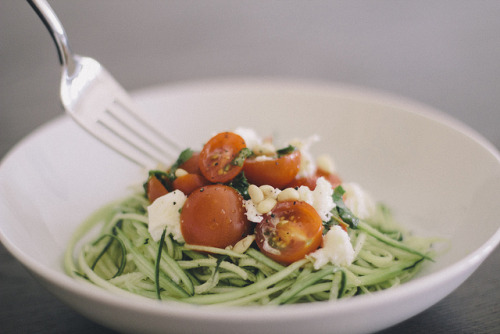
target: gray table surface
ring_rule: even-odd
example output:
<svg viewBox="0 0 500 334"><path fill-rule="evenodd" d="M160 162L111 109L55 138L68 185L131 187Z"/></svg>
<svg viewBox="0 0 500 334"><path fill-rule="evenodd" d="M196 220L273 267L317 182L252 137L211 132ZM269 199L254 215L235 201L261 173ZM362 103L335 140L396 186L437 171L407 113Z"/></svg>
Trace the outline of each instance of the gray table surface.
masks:
<svg viewBox="0 0 500 334"><path fill-rule="evenodd" d="M55 0L50 2L62 20L74 50L100 60L129 91L155 85L224 77L272 77L330 81L362 86L404 96L437 108L471 127L500 148L500 2L496 1L289 1L159 1L106 0L72 1ZM17 0L1 0L0 8L0 159L21 139L42 124L62 113L57 99L60 73L55 50L49 35L26 2ZM82 317L44 290L0 244L0 333L111 333L111 331ZM500 249L497 248L478 270L458 289L434 307L382 333L500 333Z"/></svg>

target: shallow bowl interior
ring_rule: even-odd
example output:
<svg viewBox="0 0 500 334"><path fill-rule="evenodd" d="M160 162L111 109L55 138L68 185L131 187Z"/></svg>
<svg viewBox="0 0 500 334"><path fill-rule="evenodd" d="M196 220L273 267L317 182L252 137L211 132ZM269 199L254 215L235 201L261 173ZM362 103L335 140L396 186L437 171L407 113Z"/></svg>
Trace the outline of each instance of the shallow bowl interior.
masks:
<svg viewBox="0 0 500 334"><path fill-rule="evenodd" d="M402 223L418 234L443 238L435 263L428 263L420 275L412 281L394 289L338 302L288 306L270 309L266 307L225 309L165 303L141 299L129 300L74 281L65 275L62 268L62 256L71 235L84 218L100 206L127 193L130 186L144 181L145 172L100 144L81 130L68 117L61 117L42 127L20 143L6 156L0 167L0 238L7 248L54 294L89 318L118 330L143 333L170 330L176 333L267 332L272 328L274 333L322 333L329 328L339 332L363 333L382 329L413 316L446 296L465 280L500 242L497 202L500 197L500 160L498 152L478 134L454 120L425 106L390 96L348 87L327 84L280 81L231 80L158 87L137 92L135 96L147 116L164 131L195 150L214 133L240 126L254 128L262 135L273 135L277 141L319 134L321 141L312 148L315 154L327 152L334 157L339 172L344 180L359 183L377 199L389 205ZM359 314L364 314L364 321L359 322Z"/></svg>

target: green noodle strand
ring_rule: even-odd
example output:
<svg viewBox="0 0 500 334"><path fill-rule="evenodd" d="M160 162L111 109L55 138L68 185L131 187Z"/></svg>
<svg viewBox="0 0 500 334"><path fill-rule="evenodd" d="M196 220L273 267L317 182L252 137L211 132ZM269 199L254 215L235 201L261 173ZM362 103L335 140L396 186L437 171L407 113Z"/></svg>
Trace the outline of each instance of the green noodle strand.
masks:
<svg viewBox="0 0 500 334"><path fill-rule="evenodd" d="M190 304L235 306L254 305L276 305L333 300L371 293L403 284L417 274L424 261L431 259L431 241L424 239L409 238L405 231L397 229L391 216L381 206L372 221L359 221L357 228L349 231L355 254L355 260L350 266L345 267L328 264L319 269L314 269L312 259L306 258L288 265L281 264L264 255L254 244L240 253L233 250L179 243L164 230L159 241L155 243L148 232L147 207L150 203L142 196L134 195L100 208L80 226L70 240L64 259L64 266L67 273L76 279L94 284L113 293L142 298L183 301Z"/></svg>

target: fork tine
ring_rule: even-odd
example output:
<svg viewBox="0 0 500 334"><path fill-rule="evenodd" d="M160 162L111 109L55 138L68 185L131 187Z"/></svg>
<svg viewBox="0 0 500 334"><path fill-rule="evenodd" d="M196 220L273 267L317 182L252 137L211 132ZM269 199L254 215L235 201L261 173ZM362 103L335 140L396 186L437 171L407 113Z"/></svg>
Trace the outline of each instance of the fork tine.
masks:
<svg viewBox="0 0 500 334"><path fill-rule="evenodd" d="M180 144L173 138L166 136L162 133L156 128L152 125L132 108L128 107L119 100L116 100L115 103L121 106L124 112L126 112L136 120L135 124L140 123L144 128L149 131L144 134L146 138L150 133L151 135L149 141L152 143L157 141L155 140L159 140L165 144L161 150L165 152L165 148L170 148L170 152L167 154L171 154L173 158L177 158L178 154L182 148L182 145ZM130 106L133 102L129 99L128 106Z"/></svg>
<svg viewBox="0 0 500 334"><path fill-rule="evenodd" d="M95 121L99 127L89 125L86 127L92 134L132 161L143 167L149 168L154 167L160 163L167 165L176 159L179 151L177 143L168 140L157 130L144 119L124 104L114 102L107 107Z"/></svg>
<svg viewBox="0 0 500 334"><path fill-rule="evenodd" d="M121 100L116 99L106 110L112 117L124 127L131 131L147 145L171 159L176 159L181 149L181 145L171 138L169 138L164 135L144 118L134 110L136 109L132 107L133 103L129 98L126 104Z"/></svg>

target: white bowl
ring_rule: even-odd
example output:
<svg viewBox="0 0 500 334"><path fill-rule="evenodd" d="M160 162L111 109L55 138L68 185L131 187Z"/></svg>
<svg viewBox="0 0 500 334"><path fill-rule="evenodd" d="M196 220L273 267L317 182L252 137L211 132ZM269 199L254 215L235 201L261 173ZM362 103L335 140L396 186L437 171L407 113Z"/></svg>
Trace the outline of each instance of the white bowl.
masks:
<svg viewBox="0 0 500 334"><path fill-rule="evenodd" d="M62 256L71 234L87 215L100 206L121 196L129 185L143 181L144 172L103 146L84 132L67 117L60 117L36 131L13 149L0 165L0 238L10 252L34 274L55 295L81 313L97 322L123 332L228 333L266 333L323 333L329 330L338 333L362 333L376 331L398 323L426 309L450 293L464 281L496 247L500 240L498 201L500 197L500 154L478 134L448 117L427 107L397 98L356 89L326 84L276 81L241 80L208 82L154 88L138 92L136 98L148 116L173 136L193 148L198 148L214 132L242 126L255 128L261 134L271 134L279 138L305 137L317 133L322 139L313 149L314 153L328 152L333 155L343 180L358 182L376 198L388 204L402 223L419 234L447 238L449 250L427 265L417 278L394 289L340 301L286 306L276 308L260 307L221 308L196 306L142 299L132 300L114 295L97 287L78 283L63 273Z"/></svg>

